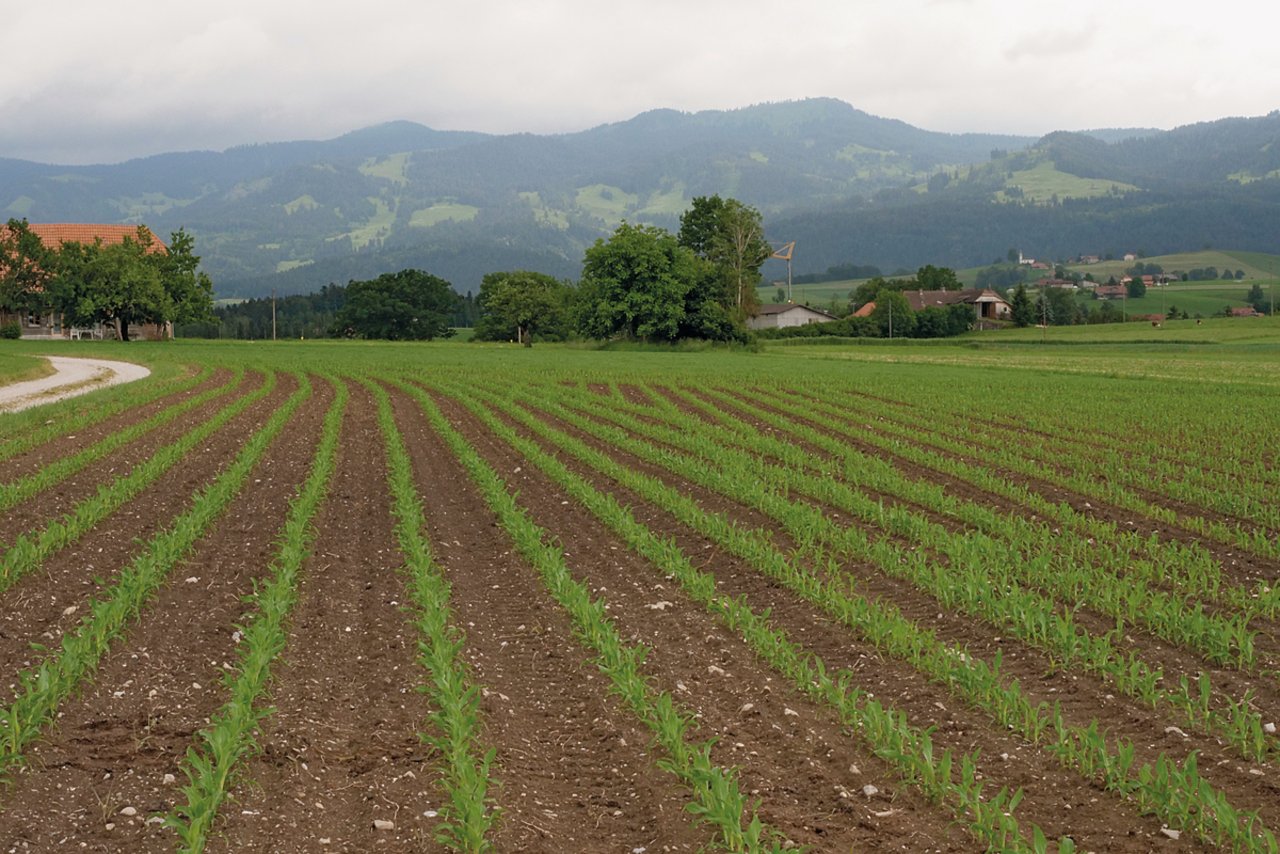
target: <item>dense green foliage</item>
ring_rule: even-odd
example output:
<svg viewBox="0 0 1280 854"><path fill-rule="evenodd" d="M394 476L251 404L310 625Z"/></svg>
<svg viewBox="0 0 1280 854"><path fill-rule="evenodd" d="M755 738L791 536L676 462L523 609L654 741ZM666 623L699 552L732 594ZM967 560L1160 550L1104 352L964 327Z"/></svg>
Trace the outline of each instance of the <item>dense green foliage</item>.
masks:
<svg viewBox="0 0 1280 854"><path fill-rule="evenodd" d="M565 341L571 333L571 313L576 293L569 284L544 274L528 271L488 273L482 281L476 301L479 316L475 328L475 341L516 341L531 347L534 340Z"/></svg>
<svg viewBox="0 0 1280 854"><path fill-rule="evenodd" d="M416 270L405 270L397 273L384 274L373 280L348 283L345 300L334 321L334 329L342 336L396 341L407 340L429 340L452 335L449 322L459 300L449 283L431 274Z"/></svg>
<svg viewBox="0 0 1280 854"><path fill-rule="evenodd" d="M190 323L209 319L212 307L212 281L199 269L200 258L194 254L194 237L181 228L172 234L167 250L155 247L156 239L144 226L118 244L66 242L55 250L45 247L24 221L10 220L0 235L0 310L50 311L61 315L66 325L88 326L100 323L119 323L122 337L127 341L129 323Z"/></svg>
<svg viewBox="0 0 1280 854"><path fill-rule="evenodd" d="M680 245L673 235L656 227L622 223L608 241L601 239L586 252L581 289L582 297L578 324L581 332L588 337L606 339L619 336L647 340L676 340L685 317L685 298L695 283L702 279L700 261L692 250Z"/></svg>
<svg viewBox="0 0 1280 854"><path fill-rule="evenodd" d="M148 322L153 323L198 321L208 316L212 302L212 286L208 277L194 272L199 259L190 254L191 239L183 233L175 233L173 254L148 251L152 238L145 229L139 229L137 241L127 238L120 244L104 245L99 241L92 244L65 243L57 254L54 274L49 285L49 306L63 314L67 324L86 325L119 321L122 336L126 336L128 323Z"/></svg>
<svg viewBox="0 0 1280 854"><path fill-rule="evenodd" d="M0 312L22 312L39 310L45 306L48 297L44 291L53 263L53 255L44 245L40 238L30 230L26 221L10 218L5 226L0 226Z"/></svg>
<svg viewBox="0 0 1280 854"><path fill-rule="evenodd" d="M722 199L717 195L693 198L692 207L681 216L678 237L680 243L711 263L720 282L719 287L711 286L703 289L712 293L719 291L723 294L717 301L738 321L754 314L758 307L757 288L760 282L760 268L773 252L765 238L761 212L732 198ZM703 309L695 308L689 313L697 315Z"/></svg>

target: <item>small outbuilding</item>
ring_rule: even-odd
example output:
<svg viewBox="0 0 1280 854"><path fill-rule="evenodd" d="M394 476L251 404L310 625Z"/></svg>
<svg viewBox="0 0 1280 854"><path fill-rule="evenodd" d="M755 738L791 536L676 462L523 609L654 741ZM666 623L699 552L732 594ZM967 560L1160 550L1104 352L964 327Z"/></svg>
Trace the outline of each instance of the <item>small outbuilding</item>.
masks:
<svg viewBox="0 0 1280 854"><path fill-rule="evenodd" d="M752 329L782 328L793 327L836 320L837 318L825 312L805 306L792 303L764 304L759 307L757 313L747 319L747 326Z"/></svg>
<svg viewBox="0 0 1280 854"><path fill-rule="evenodd" d="M942 290L931 291L919 290L908 290L903 292L913 311L921 311L927 308L961 304L973 306L975 323L985 320L1006 320L1012 317L1012 307L1005 299L991 289L972 288L952 291Z"/></svg>

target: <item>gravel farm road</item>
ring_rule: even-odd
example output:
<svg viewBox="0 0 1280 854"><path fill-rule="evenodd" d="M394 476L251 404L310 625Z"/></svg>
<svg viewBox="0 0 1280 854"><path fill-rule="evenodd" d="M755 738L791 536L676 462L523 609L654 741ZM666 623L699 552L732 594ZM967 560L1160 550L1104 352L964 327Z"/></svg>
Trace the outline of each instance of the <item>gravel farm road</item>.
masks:
<svg viewBox="0 0 1280 854"><path fill-rule="evenodd" d="M110 360L48 356L48 360L55 370L54 374L38 379L0 387L0 413L12 412L82 394L107 386L145 378L150 372L148 368L132 363Z"/></svg>

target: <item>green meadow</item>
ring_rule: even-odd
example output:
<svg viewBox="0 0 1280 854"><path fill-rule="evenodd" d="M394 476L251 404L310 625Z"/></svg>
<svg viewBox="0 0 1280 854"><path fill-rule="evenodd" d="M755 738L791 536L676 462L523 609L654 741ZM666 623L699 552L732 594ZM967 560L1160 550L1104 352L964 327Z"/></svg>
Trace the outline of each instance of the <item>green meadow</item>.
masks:
<svg viewBox="0 0 1280 854"><path fill-rule="evenodd" d="M15 352L9 352L10 347L4 346L15 342L0 342L0 386L38 378L53 373L47 361L36 357Z"/></svg>

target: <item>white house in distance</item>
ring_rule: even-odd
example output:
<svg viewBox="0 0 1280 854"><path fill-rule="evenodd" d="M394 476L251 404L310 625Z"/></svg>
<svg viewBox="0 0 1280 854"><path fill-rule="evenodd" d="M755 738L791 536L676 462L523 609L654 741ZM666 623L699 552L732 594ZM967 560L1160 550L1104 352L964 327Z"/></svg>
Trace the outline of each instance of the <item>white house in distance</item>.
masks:
<svg viewBox="0 0 1280 854"><path fill-rule="evenodd" d="M747 326L752 329L781 328L801 326L813 323L826 322L838 319L828 313L793 303L764 304L759 307L757 313L747 319Z"/></svg>

